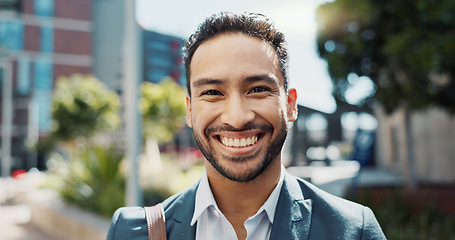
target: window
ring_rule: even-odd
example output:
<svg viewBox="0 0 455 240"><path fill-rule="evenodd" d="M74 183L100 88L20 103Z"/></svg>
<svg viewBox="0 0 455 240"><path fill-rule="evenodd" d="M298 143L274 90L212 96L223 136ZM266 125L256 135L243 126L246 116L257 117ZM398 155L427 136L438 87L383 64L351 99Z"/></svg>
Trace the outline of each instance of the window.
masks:
<svg viewBox="0 0 455 240"><path fill-rule="evenodd" d="M154 83L158 83L162 81L165 77L169 76L169 74L165 71L158 69L152 69L154 70L149 70L147 73L147 80L150 82Z"/></svg>
<svg viewBox="0 0 455 240"><path fill-rule="evenodd" d="M182 64L179 66L180 70L180 79L178 81L180 85L185 86L187 85L187 81L186 76L185 66Z"/></svg>
<svg viewBox="0 0 455 240"><path fill-rule="evenodd" d="M18 12L21 10L21 1L15 0L0 0L0 9L3 10L10 10Z"/></svg>
<svg viewBox="0 0 455 240"><path fill-rule="evenodd" d="M158 51L169 51L171 49L171 45L168 42L156 39L154 39L148 42L148 47L153 50Z"/></svg>
<svg viewBox="0 0 455 240"><path fill-rule="evenodd" d="M0 64L0 95L4 93L2 93L3 89L3 85L4 79L3 80L4 76L4 70Z"/></svg>
<svg viewBox="0 0 455 240"><path fill-rule="evenodd" d="M161 54L163 55L155 55L151 54L153 55L149 55L147 59L148 60L148 64L153 66L154 67L172 67L172 62L169 55Z"/></svg>
<svg viewBox="0 0 455 240"><path fill-rule="evenodd" d="M35 62L34 67L34 87L35 89L44 90L48 90L52 89L53 85L53 66L51 61L50 61L45 57L41 57Z"/></svg>
<svg viewBox="0 0 455 240"><path fill-rule="evenodd" d="M42 28L41 26L41 51L44 52L53 52L54 44L54 32L52 27L47 27L43 26Z"/></svg>
<svg viewBox="0 0 455 240"><path fill-rule="evenodd" d="M45 131L49 131L51 128L52 120L51 116L52 102L52 97L51 91L36 91L33 100L35 104L35 106L38 106L38 118L38 125L40 130Z"/></svg>
<svg viewBox="0 0 455 240"><path fill-rule="evenodd" d="M54 0L35 0L34 3L34 10L35 14L41 16L46 17L50 17L54 15Z"/></svg>
<svg viewBox="0 0 455 240"><path fill-rule="evenodd" d="M24 33L23 35L24 29L23 25L21 22L13 21L0 21L0 47L2 47L11 50L22 50L23 48L23 39Z"/></svg>
<svg viewBox="0 0 455 240"><path fill-rule="evenodd" d="M18 72L17 89L17 93L21 95L25 95L29 93L30 91L30 60L28 56L23 56L18 59Z"/></svg>
<svg viewBox="0 0 455 240"><path fill-rule="evenodd" d="M318 113L313 113L309 115L308 115L304 122L305 126L305 127L308 131L308 136L309 138L313 143L322 144L328 139L328 121L324 114Z"/></svg>

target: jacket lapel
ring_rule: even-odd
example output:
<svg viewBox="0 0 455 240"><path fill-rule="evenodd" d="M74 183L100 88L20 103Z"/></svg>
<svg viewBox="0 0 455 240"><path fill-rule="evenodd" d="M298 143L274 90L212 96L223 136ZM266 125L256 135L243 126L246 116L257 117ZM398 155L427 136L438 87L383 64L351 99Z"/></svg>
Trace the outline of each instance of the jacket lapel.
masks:
<svg viewBox="0 0 455 240"><path fill-rule="evenodd" d="M166 223L167 239L170 240L179 240L183 239L187 240L194 240L196 231L196 224L193 226L190 225L192 217L194 212L195 200L195 194L198 184L197 182L193 187L170 202L164 202L166 219L165 218Z"/></svg>
<svg viewBox="0 0 455 240"><path fill-rule="evenodd" d="M278 202L271 233L270 240L287 239L308 239L311 222L312 203L311 199L305 200L298 182L295 177L286 172L283 184Z"/></svg>

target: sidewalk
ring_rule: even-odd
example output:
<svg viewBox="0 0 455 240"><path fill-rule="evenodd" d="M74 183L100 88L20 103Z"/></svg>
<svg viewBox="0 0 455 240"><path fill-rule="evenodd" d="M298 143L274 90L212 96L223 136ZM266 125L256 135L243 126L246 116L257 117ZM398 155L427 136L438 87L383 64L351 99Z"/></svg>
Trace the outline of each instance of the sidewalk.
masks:
<svg viewBox="0 0 455 240"><path fill-rule="evenodd" d="M25 191L24 186L13 184L14 179L8 179L0 178L0 234L2 240L24 240L28 239L39 240L65 240L63 239L58 239L44 232L31 224L31 210L27 205L14 203L12 200L20 191Z"/></svg>
<svg viewBox="0 0 455 240"><path fill-rule="evenodd" d="M43 179L43 175L39 173L31 173L18 180L10 178L0 178L0 240L23 240L27 239L38 240L104 240L110 223L109 219L103 218L96 214L81 209L62 200L54 190L40 188L39 185Z"/></svg>
<svg viewBox="0 0 455 240"><path fill-rule="evenodd" d="M45 233L38 229L30 223L31 217L31 213L30 208L25 205L0 205L0 232L2 240L24 240L28 239L39 240L65 240L63 239L58 239Z"/></svg>
<svg viewBox="0 0 455 240"><path fill-rule="evenodd" d="M361 168L359 163L354 161L348 161L340 160L329 166L314 166L292 167L287 169L291 174L305 179L311 182L323 190L340 197L344 197L346 190L354 184L358 187L375 186L399 186L403 184L403 178L400 176L384 169L376 168Z"/></svg>

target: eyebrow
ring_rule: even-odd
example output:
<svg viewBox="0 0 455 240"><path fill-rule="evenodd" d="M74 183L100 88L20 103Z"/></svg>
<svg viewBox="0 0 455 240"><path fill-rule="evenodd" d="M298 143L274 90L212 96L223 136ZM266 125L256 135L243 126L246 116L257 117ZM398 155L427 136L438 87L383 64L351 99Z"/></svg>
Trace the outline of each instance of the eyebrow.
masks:
<svg viewBox="0 0 455 240"><path fill-rule="evenodd" d="M223 84L223 81L219 79L199 79L194 82L193 82L192 86L194 87L198 87L206 85L219 85Z"/></svg>
<svg viewBox="0 0 455 240"><path fill-rule="evenodd" d="M275 84L279 85L279 80L275 77L273 77L269 75L263 74L265 75L258 75L250 76L244 79L244 82L251 83L262 81L264 81L271 84Z"/></svg>
<svg viewBox="0 0 455 240"><path fill-rule="evenodd" d="M275 77L273 77L269 75L263 74L265 75L255 75L244 78L243 82L248 83L253 83L257 82L264 81L271 84L275 84L279 85L279 80ZM199 79L194 82L193 82L192 86L194 87L198 87L206 85L220 85L224 84L225 80L217 79L208 79L202 78L204 79Z"/></svg>

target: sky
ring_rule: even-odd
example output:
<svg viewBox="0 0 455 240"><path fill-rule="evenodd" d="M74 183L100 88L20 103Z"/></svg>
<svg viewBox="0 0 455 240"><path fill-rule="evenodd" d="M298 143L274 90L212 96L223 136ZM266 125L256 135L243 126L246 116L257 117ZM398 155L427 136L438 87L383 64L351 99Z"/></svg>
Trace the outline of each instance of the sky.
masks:
<svg viewBox="0 0 455 240"><path fill-rule="evenodd" d="M318 57L316 43L317 24L316 19L316 8L328 0L232 0L228 1L206 0L167 0L163 1L137 0L136 13L139 24L146 29L184 38L187 38L206 17L214 13L224 11L247 12L261 12L273 20L278 28L285 34L288 42L288 50L290 58L289 71L289 86L297 89L298 97L298 104L331 114L336 110L336 104L331 94L332 84L328 74L326 62Z"/></svg>

